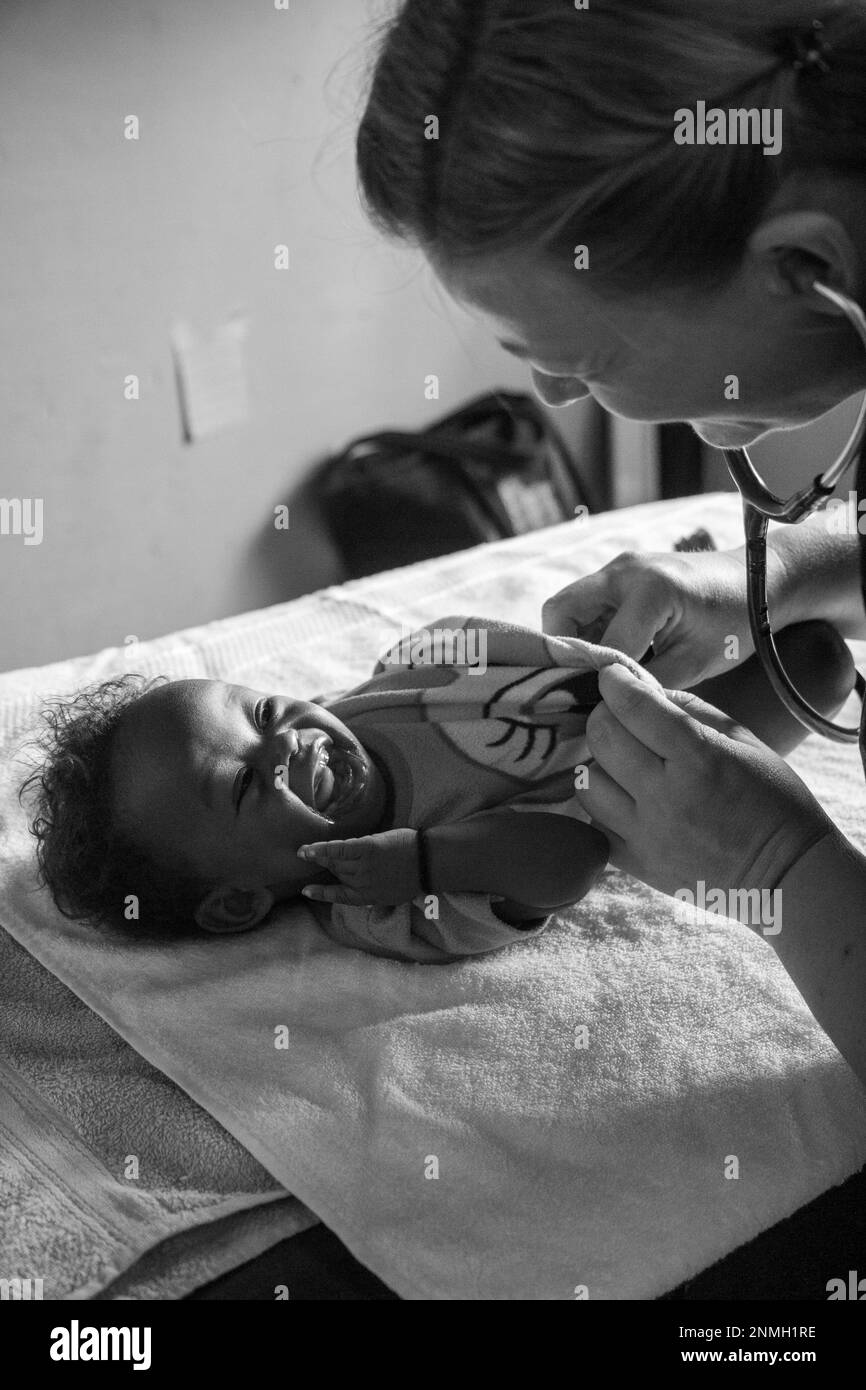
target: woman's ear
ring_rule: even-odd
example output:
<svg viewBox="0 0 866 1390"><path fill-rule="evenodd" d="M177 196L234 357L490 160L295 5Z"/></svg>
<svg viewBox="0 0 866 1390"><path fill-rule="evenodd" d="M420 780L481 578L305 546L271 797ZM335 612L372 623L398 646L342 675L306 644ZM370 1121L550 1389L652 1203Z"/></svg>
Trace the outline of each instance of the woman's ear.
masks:
<svg viewBox="0 0 866 1390"><path fill-rule="evenodd" d="M816 279L833 289L856 300L863 280L863 267L856 248L841 219L821 211L793 211L774 215L761 222L749 238L748 249L756 264L759 274L770 293L779 296L811 293ZM838 315L842 311L815 293L810 306L823 313Z"/></svg>
<svg viewBox="0 0 866 1390"><path fill-rule="evenodd" d="M201 900L194 913L194 919L203 930L217 934L242 932L254 928L264 920L275 901L274 894L267 888L244 890L223 886L212 890Z"/></svg>

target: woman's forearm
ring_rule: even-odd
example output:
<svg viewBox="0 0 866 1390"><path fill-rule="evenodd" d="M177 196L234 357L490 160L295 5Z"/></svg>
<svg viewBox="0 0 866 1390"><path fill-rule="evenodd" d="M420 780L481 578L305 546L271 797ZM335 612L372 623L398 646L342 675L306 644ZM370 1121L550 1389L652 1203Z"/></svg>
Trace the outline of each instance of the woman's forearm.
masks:
<svg viewBox="0 0 866 1390"><path fill-rule="evenodd" d="M775 629L811 619L827 619L844 636L851 639L866 638L866 620L860 578L859 540L857 534L838 534L830 530L829 513L820 513L797 525L772 528L768 537L768 595L771 620ZM866 513L862 521L866 528Z"/></svg>
<svg viewBox="0 0 866 1390"><path fill-rule="evenodd" d="M862 1081L866 1085L866 858L847 841L840 831L834 830L813 846L786 875L780 884L781 928L776 935L765 935L813 1014Z"/></svg>

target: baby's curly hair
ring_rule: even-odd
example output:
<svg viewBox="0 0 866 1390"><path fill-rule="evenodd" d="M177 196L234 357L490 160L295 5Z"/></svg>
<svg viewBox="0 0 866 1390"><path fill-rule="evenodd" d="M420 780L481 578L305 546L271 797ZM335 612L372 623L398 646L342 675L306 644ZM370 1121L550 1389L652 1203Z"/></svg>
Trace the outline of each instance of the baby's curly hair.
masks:
<svg viewBox="0 0 866 1390"><path fill-rule="evenodd" d="M127 674L84 688L72 698L49 701L41 713L46 726L30 745L41 755L41 764L26 778L19 791L19 802L33 798L33 813L28 825L36 840L39 877L63 915L97 925L109 923L140 936L175 939L200 933L192 913L211 885L173 866L155 862L127 833L112 822L110 764L117 731L124 712L150 689L167 679Z"/></svg>

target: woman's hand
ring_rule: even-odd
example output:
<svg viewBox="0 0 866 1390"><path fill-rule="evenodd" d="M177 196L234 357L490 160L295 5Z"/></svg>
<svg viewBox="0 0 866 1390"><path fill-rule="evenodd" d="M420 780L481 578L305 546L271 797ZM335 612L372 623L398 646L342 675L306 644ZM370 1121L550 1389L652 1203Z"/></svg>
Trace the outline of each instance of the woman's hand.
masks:
<svg viewBox="0 0 866 1390"><path fill-rule="evenodd" d="M338 880L337 885L311 883L301 891L303 895L314 900L355 905L371 905L394 906L410 901L422 893L416 831L409 829L396 829L373 835L352 839L318 842L303 846L298 851L299 858L329 872Z"/></svg>
<svg viewBox="0 0 866 1390"><path fill-rule="evenodd" d="M575 793L582 806L610 841L612 863L671 896L681 889L693 890L700 879L712 889L748 888L775 889L791 866L812 846L835 828L818 803L786 763L724 714L688 693L664 691L635 677L623 666L611 665L600 672L599 685L603 702L594 709L587 723L587 743L591 755L586 788Z"/></svg>
<svg viewBox="0 0 866 1390"><path fill-rule="evenodd" d="M543 630L553 635L574 636L616 648L639 661L652 643L655 653L650 669L664 686L682 690L721 673L744 661L754 650L748 624L744 565L740 552L684 554L624 552L600 570L570 584L547 601L543 609ZM768 582L781 577L781 560L768 550Z"/></svg>

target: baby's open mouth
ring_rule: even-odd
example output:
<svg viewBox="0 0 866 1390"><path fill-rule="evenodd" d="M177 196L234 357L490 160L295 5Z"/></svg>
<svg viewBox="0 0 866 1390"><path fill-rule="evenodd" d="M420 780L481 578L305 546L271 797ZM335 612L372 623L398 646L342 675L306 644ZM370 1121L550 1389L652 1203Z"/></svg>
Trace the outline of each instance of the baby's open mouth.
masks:
<svg viewBox="0 0 866 1390"><path fill-rule="evenodd" d="M367 770L364 761L354 753L338 747L328 740L323 740L316 750L314 766L312 772L312 806L318 813L333 819L357 800L363 792Z"/></svg>

